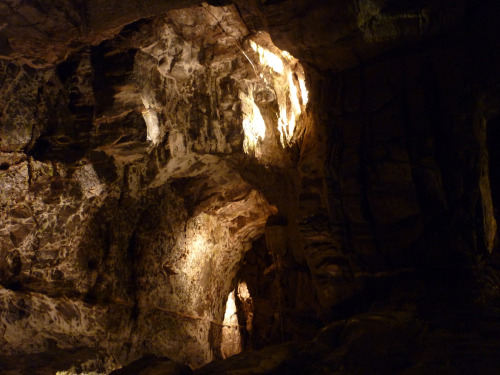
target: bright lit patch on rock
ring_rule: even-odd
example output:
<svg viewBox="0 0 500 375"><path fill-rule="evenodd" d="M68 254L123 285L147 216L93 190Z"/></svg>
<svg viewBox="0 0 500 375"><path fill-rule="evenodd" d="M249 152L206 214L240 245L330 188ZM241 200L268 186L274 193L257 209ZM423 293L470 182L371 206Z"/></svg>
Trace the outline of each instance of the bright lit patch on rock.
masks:
<svg viewBox="0 0 500 375"><path fill-rule="evenodd" d="M302 105L305 106L307 105L308 101L308 91L306 87L305 80L305 78L301 77L299 77L299 84L301 92L302 100Z"/></svg>
<svg viewBox="0 0 500 375"><path fill-rule="evenodd" d="M284 69L284 65L282 59L277 55L262 47L258 45L253 41L250 41L250 45L254 51L258 53L259 55L260 64L269 67L274 71L279 74L283 74Z"/></svg>
<svg viewBox="0 0 500 375"><path fill-rule="evenodd" d="M250 46L254 52L258 55L258 68L259 72L256 72L263 82L265 88L273 90L278 105L278 109L276 126L280 134L280 142L283 148L292 144L294 135L299 121L306 108L308 101L308 92L306 86L304 71L298 60L286 51L281 51L273 45L266 33L259 33L257 37L259 41L250 41ZM245 142L247 147L243 147L246 153L256 149L258 138L255 131L246 130L250 128L249 124L255 122L248 119L250 113L254 113L255 111L244 110L245 118L244 116ZM246 99L248 103L252 103L254 107L258 108L250 94ZM254 124L251 129L256 129ZM260 45L261 42L266 46ZM261 133L265 135L265 131Z"/></svg>
<svg viewBox="0 0 500 375"><path fill-rule="evenodd" d="M226 310L225 312L223 324L226 325L237 324L237 320L235 321L236 312L235 295L234 291L233 291L229 294L228 299L226 305Z"/></svg>
<svg viewBox="0 0 500 375"><path fill-rule="evenodd" d="M251 297L246 282L240 282L238 285L238 295L240 299L250 299Z"/></svg>
<svg viewBox="0 0 500 375"><path fill-rule="evenodd" d="M244 92L240 92L239 97L241 101L243 116L243 128L245 136L243 146L245 154L254 151L257 157L259 153L257 145L259 141L264 139L266 134L266 125L259 108L255 103L252 90L251 89L247 96Z"/></svg>
<svg viewBox="0 0 500 375"><path fill-rule="evenodd" d="M160 132L158 118L156 111L152 109L148 109L144 111L143 110L142 114L147 126L147 140L152 141L154 145L158 144L160 137Z"/></svg>
<svg viewBox="0 0 500 375"><path fill-rule="evenodd" d="M156 107L153 99L148 96L143 95L141 98L144 106L144 110L142 111L142 115L146 124L147 130L147 140L150 141L155 145L159 144L160 138L160 126L157 112L155 109Z"/></svg>
<svg viewBox="0 0 500 375"><path fill-rule="evenodd" d="M222 334L221 351L223 358L226 358L239 353L242 351L241 339L241 335L239 330L236 306L235 299L235 293L233 290L229 295L226 305L226 309L223 324Z"/></svg>

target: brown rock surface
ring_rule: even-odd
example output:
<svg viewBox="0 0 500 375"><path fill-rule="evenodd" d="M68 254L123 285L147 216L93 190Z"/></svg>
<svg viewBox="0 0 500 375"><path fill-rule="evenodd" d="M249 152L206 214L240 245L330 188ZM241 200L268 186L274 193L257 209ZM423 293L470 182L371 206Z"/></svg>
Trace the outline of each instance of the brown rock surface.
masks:
<svg viewBox="0 0 500 375"><path fill-rule="evenodd" d="M61 350L74 360L73 348L90 347L104 359L97 372L106 372L149 354L197 368L240 349L222 347L224 332L233 328L241 335L240 348L264 350L204 367L201 371L284 371L412 373L459 371L460 366L484 374L496 364L490 352L497 338L460 328L460 321L478 327L493 327L499 311L497 207L500 201L497 157L499 92L498 5L493 1L320 1L263 0L201 3L195 1L7 0L0 5L0 353L9 359ZM236 309L229 326L223 322L227 299L234 292ZM459 347L440 351L454 340L469 342L470 350ZM268 347L288 340L307 344ZM243 282L248 290L247 298L237 294ZM484 353L485 365L472 363Z"/></svg>

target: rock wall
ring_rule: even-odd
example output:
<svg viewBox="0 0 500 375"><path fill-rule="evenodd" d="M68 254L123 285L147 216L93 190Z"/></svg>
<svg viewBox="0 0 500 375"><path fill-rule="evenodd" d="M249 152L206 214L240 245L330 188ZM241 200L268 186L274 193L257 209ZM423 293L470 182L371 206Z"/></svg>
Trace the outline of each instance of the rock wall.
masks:
<svg viewBox="0 0 500 375"><path fill-rule="evenodd" d="M280 169L291 163L296 151L289 148L295 132L304 127L301 115L306 100L299 101L303 71L296 60L276 49L266 34L250 36L235 7L214 8L206 4L143 20L126 27L115 37L95 46L80 49L54 68L37 70L5 60L3 82L2 171L2 218L6 225L1 232L3 301L6 307L2 318L4 354L39 352L55 347L65 349L81 345L104 347L119 365L148 353L167 356L195 367L219 357L225 304L246 251L254 240L263 234L267 218L278 211L260 190L245 178L241 168L255 169L251 164ZM270 67L266 57L280 61L282 72ZM288 91L295 90L291 103Z"/></svg>
<svg viewBox="0 0 500 375"><path fill-rule="evenodd" d="M251 300L235 299L243 348L260 348L283 341L311 339L322 325L372 309L411 312L412 318L442 321L454 314L496 313L498 300L496 207L498 199L494 127L498 126L498 49L490 37L500 31L492 14L500 14L495 3L421 1L412 6L391 1L325 2L253 1L224 6L162 1L153 3L86 1L6 2L0 8L8 22L0 27L0 207L0 305L0 350L6 355L68 349L83 345L107 351L106 371L147 354L166 356L196 368L232 350L221 346L225 304L232 290L238 296L238 281L246 282ZM27 20L41 20L34 28Z"/></svg>
<svg viewBox="0 0 500 375"><path fill-rule="evenodd" d="M377 299L395 305L416 304L425 318L457 314L474 314L484 308L492 313L498 301L495 250L496 223L489 185L497 172L490 170L487 153L494 152L485 142L488 131L495 123L498 83L497 69L493 66L499 51L491 45L491 35L498 34L498 28L488 15L498 11L493 4L481 8L468 4L468 17L462 18L453 10L455 20L447 25L462 23L460 28L432 40L398 48L377 58L338 73L317 70L314 65L306 65L310 94L309 119L314 126L308 127L301 142L296 174L293 178L293 206L276 200L286 235L280 239L266 230L266 246L261 245L245 257L247 264L240 275L249 285L255 304L254 344L257 348L291 339L299 341L309 338L314 330L326 322L367 310ZM412 29L403 28L381 38L403 41ZM295 51L302 48L283 36L282 44ZM276 26L277 34L290 25L284 22ZM308 60L308 50L304 49L296 54ZM283 9L285 5L269 5L269 9ZM332 43L333 50L343 45L341 41Z"/></svg>

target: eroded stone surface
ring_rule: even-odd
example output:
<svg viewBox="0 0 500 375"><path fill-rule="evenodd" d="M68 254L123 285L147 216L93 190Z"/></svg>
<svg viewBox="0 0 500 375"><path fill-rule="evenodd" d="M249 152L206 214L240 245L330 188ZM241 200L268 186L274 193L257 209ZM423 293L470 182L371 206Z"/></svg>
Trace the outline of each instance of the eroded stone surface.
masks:
<svg viewBox="0 0 500 375"><path fill-rule="evenodd" d="M0 6L7 23L0 25L1 82L0 175L0 259L2 352L6 354L37 352L90 344L102 347L122 365L147 353L166 357L196 367L219 357L225 300L240 279L247 283L253 306L241 306L238 317L245 348L259 348L285 340L308 341L318 328L338 317L349 318L392 292L410 297L402 303L418 306L418 313L371 312L340 324L343 336L304 355L321 357L316 371L353 371L375 367L385 371L427 371L436 365L430 349L458 338L455 332L434 330L447 320L480 315L478 307L498 317L498 284L493 218L496 198L487 184L493 171L488 170L488 126L495 126L498 113L498 46L490 38L498 33L497 4L425 1L411 6L393 1L327 2L251 1L225 7L202 5L174 11L192 2L127 2L99 1L59 2L11 1ZM421 352L407 349L414 344L415 320L430 321L431 333L415 345L425 345ZM275 365L294 366L291 352L271 351L264 356ZM267 30L276 44L306 63L303 69L294 58L273 46L267 34ZM480 336L474 346L488 353L489 341ZM399 283L407 277L419 279L418 289ZM377 347L386 335L395 339L389 346ZM256 315L248 326L249 311Z"/></svg>
<svg viewBox="0 0 500 375"><path fill-rule="evenodd" d="M27 308L3 320L5 354L45 351L53 345L63 348L93 343L104 348L122 364L145 354L166 355L195 367L219 357L225 304L245 252L251 248L251 241L262 235L268 216L276 214L277 208L243 177L231 155L246 158L243 146L245 136L240 93L274 89L258 73L259 54L242 41L249 33L234 7L216 8L205 5L173 12L126 27L119 36L94 47L81 49L53 70L45 70L42 78L28 81L24 75L38 72L8 62L5 91L15 97L5 96L6 109L23 107L29 118L5 117L5 166L2 170L2 215L6 225L2 230L2 282L6 287L5 306L16 305L15 300L30 301ZM253 106L268 105L263 117L269 130L265 140L259 138L259 156L267 163L286 166L292 153L281 144L277 121L277 98L273 96ZM47 115L33 104L15 100L24 82L31 84L25 89L40 93L37 100L55 112L37 123L38 115ZM74 316L61 316L60 304L70 304ZM290 83L280 93L285 101L288 89L299 90L299 81ZM28 127L28 131L12 139L10 128ZM296 108L294 126L300 129L302 119ZM290 76L298 65L297 61L287 72ZM293 108L284 103L285 113Z"/></svg>

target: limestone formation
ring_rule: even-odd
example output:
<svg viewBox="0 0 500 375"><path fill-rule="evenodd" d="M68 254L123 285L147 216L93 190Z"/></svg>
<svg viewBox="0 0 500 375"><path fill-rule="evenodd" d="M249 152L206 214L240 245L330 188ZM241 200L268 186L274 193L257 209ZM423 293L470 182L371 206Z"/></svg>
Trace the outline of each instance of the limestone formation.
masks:
<svg viewBox="0 0 500 375"><path fill-rule="evenodd" d="M5 0L0 5L0 357L0 370L7 374L42 373L214 373L245 371L252 373L393 373L410 374L450 372L490 373L499 363L490 349L499 344L497 322L500 312L500 287L497 222L500 199L498 152L500 93L498 4L494 1L413 1L377 0L303 1L279 0L225 1Z"/></svg>

